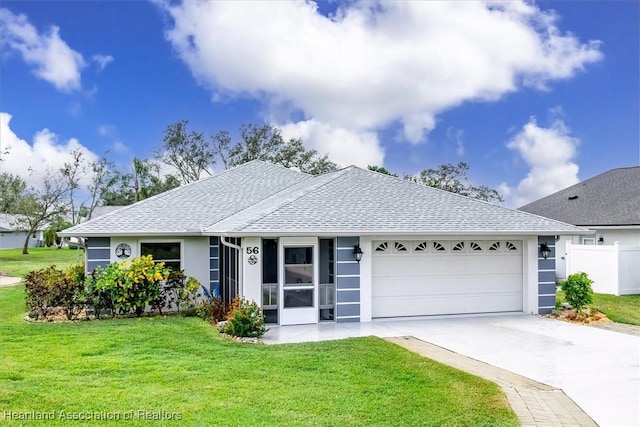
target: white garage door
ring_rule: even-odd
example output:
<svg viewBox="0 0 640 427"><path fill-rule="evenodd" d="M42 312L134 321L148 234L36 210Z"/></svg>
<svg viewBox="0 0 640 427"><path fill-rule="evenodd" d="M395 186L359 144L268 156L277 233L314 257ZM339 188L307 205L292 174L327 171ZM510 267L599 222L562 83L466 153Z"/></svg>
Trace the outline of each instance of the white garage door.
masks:
<svg viewBox="0 0 640 427"><path fill-rule="evenodd" d="M387 317L522 311L523 303L522 241L512 240L451 240L405 241L386 240L373 242L372 288L372 317Z"/></svg>

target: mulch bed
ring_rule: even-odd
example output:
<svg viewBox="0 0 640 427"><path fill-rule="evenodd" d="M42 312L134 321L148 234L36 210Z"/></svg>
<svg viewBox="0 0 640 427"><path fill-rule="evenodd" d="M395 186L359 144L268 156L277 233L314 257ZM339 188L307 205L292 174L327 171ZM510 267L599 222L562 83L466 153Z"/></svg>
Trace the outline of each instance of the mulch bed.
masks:
<svg viewBox="0 0 640 427"><path fill-rule="evenodd" d="M563 307L563 308L545 316L551 318L579 324L590 324L611 323L612 321L603 313L594 308L586 308L581 313L572 308Z"/></svg>

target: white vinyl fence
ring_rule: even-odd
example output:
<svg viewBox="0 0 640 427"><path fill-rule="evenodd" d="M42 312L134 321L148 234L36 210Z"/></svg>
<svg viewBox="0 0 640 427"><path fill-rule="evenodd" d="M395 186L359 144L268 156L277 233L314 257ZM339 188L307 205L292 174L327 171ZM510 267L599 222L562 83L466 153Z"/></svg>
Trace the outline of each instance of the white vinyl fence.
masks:
<svg viewBox="0 0 640 427"><path fill-rule="evenodd" d="M566 268L567 276L579 272L585 272L594 281L593 288L594 292L599 293L618 295L640 294L640 246L632 245L621 245L617 243L610 245L578 245L567 242Z"/></svg>

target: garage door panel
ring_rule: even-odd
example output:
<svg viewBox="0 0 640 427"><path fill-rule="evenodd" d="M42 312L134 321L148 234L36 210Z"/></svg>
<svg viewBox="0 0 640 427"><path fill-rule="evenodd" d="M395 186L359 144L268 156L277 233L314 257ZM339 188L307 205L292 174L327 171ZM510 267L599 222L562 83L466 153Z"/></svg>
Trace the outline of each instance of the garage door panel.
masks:
<svg viewBox="0 0 640 427"><path fill-rule="evenodd" d="M447 295L424 297L413 297L408 300L404 298L381 298L373 301L373 311L377 317L394 317L413 316L481 313L516 311L512 308L521 304L522 296L519 292L512 294L505 294L468 296L464 299L457 298L457 296Z"/></svg>
<svg viewBox="0 0 640 427"><path fill-rule="evenodd" d="M523 275L522 254L520 250L508 251L507 245L502 241L501 250L493 252L486 250L481 253L447 251L447 253L423 252L410 252L398 253L391 250L384 253L374 253L372 269L372 309L373 317L392 317L491 312L523 311ZM494 242L479 243L488 249ZM453 247L451 242L445 244L447 248ZM407 242L409 247L416 247Z"/></svg>
<svg viewBox="0 0 640 427"><path fill-rule="evenodd" d="M449 275L474 274L481 272L485 274L496 274L509 273L520 274L522 270L521 257L517 255L499 257L493 256L456 255L457 259L441 256L422 256L383 256L377 257L372 269L373 277Z"/></svg>
<svg viewBox="0 0 640 427"><path fill-rule="evenodd" d="M520 293L519 275L499 275L501 276L471 277L462 277L454 278L445 276L437 277L423 277L379 278L374 279L373 285L376 290L374 298L377 297L398 296L406 298L416 295L429 294L429 295L440 294L454 294L461 295L477 293L480 294L486 293L513 292Z"/></svg>

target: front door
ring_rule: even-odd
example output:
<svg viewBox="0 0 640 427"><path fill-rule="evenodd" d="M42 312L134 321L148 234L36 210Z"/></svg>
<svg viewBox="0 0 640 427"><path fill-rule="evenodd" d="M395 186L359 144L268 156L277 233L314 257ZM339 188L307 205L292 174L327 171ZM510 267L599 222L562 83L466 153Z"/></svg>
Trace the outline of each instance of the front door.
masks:
<svg viewBox="0 0 640 427"><path fill-rule="evenodd" d="M281 276L283 280L282 293L280 298L282 311L280 323L282 325L318 323L317 284L315 264L315 245L305 244L299 245L283 245L282 268L283 268Z"/></svg>

